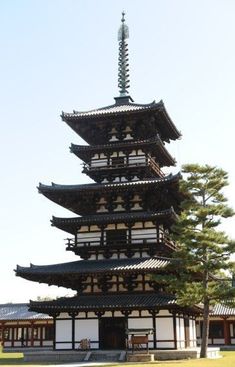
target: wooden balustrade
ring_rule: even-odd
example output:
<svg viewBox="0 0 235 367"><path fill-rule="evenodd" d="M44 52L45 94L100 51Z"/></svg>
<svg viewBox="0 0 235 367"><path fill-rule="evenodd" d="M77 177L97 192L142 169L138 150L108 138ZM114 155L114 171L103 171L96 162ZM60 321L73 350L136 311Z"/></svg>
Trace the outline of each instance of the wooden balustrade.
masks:
<svg viewBox="0 0 235 367"><path fill-rule="evenodd" d="M167 235L160 231L158 238L154 233L150 237L149 234L141 237L137 237L133 236L130 238L123 239L123 237L118 237L114 240L110 241L105 238L97 238L97 236L86 238L88 237L79 238L78 237L76 241L74 238L66 238L66 245L68 250L72 250L79 247L107 247L111 248L120 249L128 247L133 247L140 246L147 247L148 245L159 244L164 244L171 249L177 248L173 241L171 241Z"/></svg>
<svg viewBox="0 0 235 367"><path fill-rule="evenodd" d="M160 177L164 177L164 174L155 160L149 155L141 155L139 156L130 156L129 159L112 162L112 160L106 163L100 164L99 165L100 161L99 159L93 161L89 163L83 163L83 171L89 173L87 172L98 171L116 169L139 167L149 167Z"/></svg>

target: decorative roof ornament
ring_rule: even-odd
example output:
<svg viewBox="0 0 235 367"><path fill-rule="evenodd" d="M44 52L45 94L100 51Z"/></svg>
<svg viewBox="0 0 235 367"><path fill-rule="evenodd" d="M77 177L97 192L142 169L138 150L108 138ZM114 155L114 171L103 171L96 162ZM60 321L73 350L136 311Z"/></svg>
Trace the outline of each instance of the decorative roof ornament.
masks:
<svg viewBox="0 0 235 367"><path fill-rule="evenodd" d="M129 65L128 60L129 62L128 55L128 45L126 41L127 38L129 38L129 29L127 25L125 23L125 12L122 12L122 20L121 18L122 23L119 29L118 34L119 48L118 69L118 86L120 89L120 97L124 97L128 95L128 90L130 81L129 80Z"/></svg>

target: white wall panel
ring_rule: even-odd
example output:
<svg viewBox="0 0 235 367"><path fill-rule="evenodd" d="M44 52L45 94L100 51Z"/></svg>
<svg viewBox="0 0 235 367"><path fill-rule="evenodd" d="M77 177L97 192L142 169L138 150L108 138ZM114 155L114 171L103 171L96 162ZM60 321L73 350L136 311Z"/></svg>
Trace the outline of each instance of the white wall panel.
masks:
<svg viewBox="0 0 235 367"><path fill-rule="evenodd" d="M171 316L172 318L172 316L168 310L160 310L157 316Z"/></svg>
<svg viewBox="0 0 235 367"><path fill-rule="evenodd" d="M176 326L177 344L177 348L185 348L185 334L184 323L184 319L182 318L177 317L176 320Z"/></svg>
<svg viewBox="0 0 235 367"><path fill-rule="evenodd" d="M67 318L65 319L69 318L68 313L62 312L64 313L60 313L60 315L56 318L58 319L63 318Z"/></svg>
<svg viewBox="0 0 235 367"><path fill-rule="evenodd" d="M174 338L173 317L169 318L163 317L165 318L156 318L156 335L157 341L164 340L173 340Z"/></svg>
<svg viewBox="0 0 235 367"><path fill-rule="evenodd" d="M153 322L152 318L128 318L128 329L136 329L153 328ZM153 340L153 335L149 335L149 339L150 341Z"/></svg>
<svg viewBox="0 0 235 367"><path fill-rule="evenodd" d="M196 325L195 320L190 319L189 322L189 335L190 343L190 347L195 347L196 345Z"/></svg>
<svg viewBox="0 0 235 367"><path fill-rule="evenodd" d="M224 344L225 340L224 342L224 338L214 338L213 340L213 344L216 345L220 344Z"/></svg>
<svg viewBox="0 0 235 367"><path fill-rule="evenodd" d="M75 322L75 340L77 341L83 339L89 339L94 341L98 341L98 334L99 336L98 327L98 319L90 319L80 320L76 319Z"/></svg>
<svg viewBox="0 0 235 367"><path fill-rule="evenodd" d="M71 342L72 340L72 320L58 320L57 318L56 323L56 342Z"/></svg>

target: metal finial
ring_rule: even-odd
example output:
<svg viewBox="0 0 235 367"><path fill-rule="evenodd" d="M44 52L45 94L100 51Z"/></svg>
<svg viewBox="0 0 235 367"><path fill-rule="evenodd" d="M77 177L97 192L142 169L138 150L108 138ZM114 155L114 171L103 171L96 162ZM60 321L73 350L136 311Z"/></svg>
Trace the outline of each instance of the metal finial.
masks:
<svg viewBox="0 0 235 367"><path fill-rule="evenodd" d="M120 89L120 96L126 96L128 93L127 89L129 88L129 72L128 65L129 67L128 60L128 46L126 41L125 40L130 37L129 36L129 31L128 27L125 23L125 13L123 10L122 14L121 25L118 32L119 49L118 68L118 86Z"/></svg>

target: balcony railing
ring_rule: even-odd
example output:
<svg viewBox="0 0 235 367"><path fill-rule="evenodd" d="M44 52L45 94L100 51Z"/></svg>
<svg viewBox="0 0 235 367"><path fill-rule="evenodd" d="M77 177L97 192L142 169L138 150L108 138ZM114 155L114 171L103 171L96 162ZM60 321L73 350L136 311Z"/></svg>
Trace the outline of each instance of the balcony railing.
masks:
<svg viewBox="0 0 235 367"><path fill-rule="evenodd" d="M103 248L118 249L133 248L140 247L145 249L151 246L160 244L164 245L173 250L177 248L175 244L165 233L160 233L158 237L156 237L156 231L154 237L154 234L149 234L145 236L140 237L134 236L132 238L128 238L118 237L114 239L110 240L106 238L97 238L97 236L89 236L89 238L85 237L74 238L70 238L66 239L66 245L67 249L72 251L78 248L86 247L87 248Z"/></svg>
<svg viewBox="0 0 235 367"><path fill-rule="evenodd" d="M112 161L112 158L106 160L104 159L96 159L91 161L93 162L89 163L83 163L83 170L86 174L87 173L94 171L100 171L118 169L122 169L142 167L150 167L159 177L163 177L165 175L164 174L154 159L148 155L142 155L138 156L130 156L129 158L125 157L120 157L120 160L116 159L115 161ZM125 158L126 159L121 159L121 158Z"/></svg>

